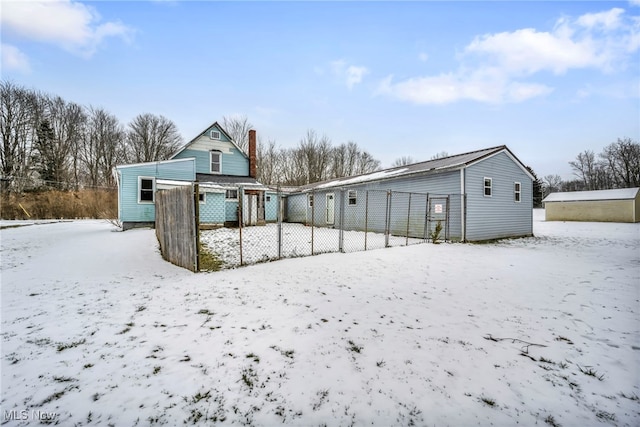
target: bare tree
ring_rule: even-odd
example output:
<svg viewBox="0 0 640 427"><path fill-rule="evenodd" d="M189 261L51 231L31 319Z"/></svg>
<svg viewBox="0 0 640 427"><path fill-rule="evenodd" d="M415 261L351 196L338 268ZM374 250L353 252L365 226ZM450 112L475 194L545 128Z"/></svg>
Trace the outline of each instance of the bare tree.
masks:
<svg viewBox="0 0 640 427"><path fill-rule="evenodd" d="M431 160L435 160L437 159L449 157L449 155L446 151L442 151L436 154L431 157Z"/></svg>
<svg viewBox="0 0 640 427"><path fill-rule="evenodd" d="M113 186L114 182L112 172L113 168L123 160L123 145L125 134L124 130L117 118L102 108L88 107L88 118L85 138L79 148L79 155L87 177L87 183L92 186L98 186L102 185Z"/></svg>
<svg viewBox="0 0 640 427"><path fill-rule="evenodd" d="M365 151L360 153L358 157L356 167L354 171L354 175L358 175L373 172L379 170L381 165L380 161L375 159L370 153Z"/></svg>
<svg viewBox="0 0 640 427"><path fill-rule="evenodd" d="M2 182L1 187L4 192L11 189L20 191L28 174L28 166L31 155L31 136L33 132L34 117L33 110L33 96L31 92L10 82L1 81L0 86L0 135L2 139L0 150L0 166Z"/></svg>
<svg viewBox="0 0 640 427"><path fill-rule="evenodd" d="M72 183L77 186L79 182L77 156L77 145L83 134L83 129L86 118L81 106L74 103L69 103L58 97L43 97L44 103L44 118L39 123L37 129L37 136L34 146L36 153L37 169L40 174L40 178L56 188L65 189Z"/></svg>
<svg viewBox="0 0 640 427"><path fill-rule="evenodd" d="M587 190L592 190L596 189L596 161L594 151L586 150L578 154L575 161L569 162L570 166L572 167L576 176L583 181L584 185Z"/></svg>
<svg viewBox="0 0 640 427"><path fill-rule="evenodd" d="M391 165L391 167L398 167L416 163L416 161L413 157L409 156L401 156L393 161Z"/></svg>
<svg viewBox="0 0 640 427"><path fill-rule="evenodd" d="M273 185L283 182L282 171L282 152L278 149L274 140L268 140L266 144L263 144L259 138L257 150L257 166L258 180L263 183Z"/></svg>
<svg viewBox="0 0 640 427"><path fill-rule="evenodd" d="M606 147L600 155L605 167L608 169L613 186L620 188L631 188L640 186L640 144L628 138L618 138L617 142L612 143Z"/></svg>
<svg viewBox="0 0 640 427"><path fill-rule="evenodd" d="M545 195L551 194L549 193L557 192L561 191L562 185L562 179L559 175L555 174L551 174L543 177L543 186Z"/></svg>
<svg viewBox="0 0 640 427"><path fill-rule="evenodd" d="M240 115L238 116L224 116L222 119L222 126L227 133L228 133L239 148L247 154L248 154L248 133L253 127L253 126L245 115Z"/></svg>
<svg viewBox="0 0 640 427"><path fill-rule="evenodd" d="M182 144L182 138L173 122L161 115L159 116L148 113L136 116L129 124L129 128L127 134L127 156L128 160L135 163L156 161L168 159Z"/></svg>

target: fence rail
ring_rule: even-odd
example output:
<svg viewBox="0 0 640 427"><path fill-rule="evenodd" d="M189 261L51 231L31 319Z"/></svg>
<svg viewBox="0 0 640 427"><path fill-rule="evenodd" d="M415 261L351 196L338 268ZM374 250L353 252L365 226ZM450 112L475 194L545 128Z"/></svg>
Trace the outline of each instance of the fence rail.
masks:
<svg viewBox="0 0 640 427"><path fill-rule="evenodd" d="M244 226L241 220L238 228L222 228L200 232L202 243L218 258L224 268L228 268L291 257L307 256L333 252L353 252L462 238L462 219L455 215L465 201L462 194L431 194L376 190L358 191L343 189L333 189L286 195L278 192L277 222L255 226ZM242 203L239 203L239 217L242 218ZM239 197L245 197L241 188Z"/></svg>

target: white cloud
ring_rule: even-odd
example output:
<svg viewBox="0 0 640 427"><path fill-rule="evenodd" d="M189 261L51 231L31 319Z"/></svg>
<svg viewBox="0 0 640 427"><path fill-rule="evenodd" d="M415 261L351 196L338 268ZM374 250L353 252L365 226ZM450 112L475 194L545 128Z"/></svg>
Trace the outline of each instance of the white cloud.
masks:
<svg viewBox="0 0 640 427"><path fill-rule="evenodd" d="M57 45L68 51L87 57L92 56L102 41L109 37L119 37L128 41L134 31L120 22L110 22L100 23L101 18L94 8L81 3L68 0L60 0L58 1L43 1L3 2L1 20L4 30L13 35L30 40Z"/></svg>
<svg viewBox="0 0 640 427"><path fill-rule="evenodd" d="M629 0L629 4L633 6L640 6L640 0Z"/></svg>
<svg viewBox="0 0 640 427"><path fill-rule="evenodd" d="M363 66L347 65L347 61L342 60L331 61L330 67L331 66L332 73L342 79L348 88L351 89L357 84L361 83L365 75L369 73L368 68Z"/></svg>
<svg viewBox="0 0 640 427"><path fill-rule="evenodd" d="M625 17L623 9L615 8L608 11L583 15L573 20L565 18L559 19L552 31L541 31L531 28L520 29L516 31L482 35L474 38L463 51L457 71L433 76L416 77L393 83L391 76L380 83L378 91L400 99L419 104L440 104L466 100L488 103L519 102L551 93L554 89L544 84L522 81L545 71L559 76L573 69L584 69L589 68L609 73L624 69L640 47L640 21L635 17Z"/></svg>
<svg viewBox="0 0 640 427"><path fill-rule="evenodd" d="M1 46L1 61L3 69L13 70L25 73L31 72L31 68L27 56L16 47L8 44L2 43Z"/></svg>

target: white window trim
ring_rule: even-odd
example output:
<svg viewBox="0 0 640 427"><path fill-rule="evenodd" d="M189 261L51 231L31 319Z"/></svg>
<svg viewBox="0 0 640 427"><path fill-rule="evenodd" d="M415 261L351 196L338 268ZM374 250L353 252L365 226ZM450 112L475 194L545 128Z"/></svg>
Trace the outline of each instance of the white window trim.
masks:
<svg viewBox="0 0 640 427"><path fill-rule="evenodd" d="M210 133L210 138L216 140L220 140L220 138L221 136L219 131L213 130Z"/></svg>
<svg viewBox="0 0 640 427"><path fill-rule="evenodd" d="M314 195L313 194L309 194L308 197L308 206L309 208L313 208L314 199Z"/></svg>
<svg viewBox="0 0 640 427"><path fill-rule="evenodd" d="M522 187L521 182L514 182L514 202L517 203L521 203L522 197ZM516 187L518 188L516 191Z"/></svg>
<svg viewBox="0 0 640 427"><path fill-rule="evenodd" d="M222 152L217 150L211 150L210 153L210 157L209 161L210 171L211 174L222 174ZM218 155L219 156L219 160L218 162L220 171L213 171L212 166L213 162L212 156L213 158L214 153Z"/></svg>
<svg viewBox="0 0 640 427"><path fill-rule="evenodd" d="M348 201L347 201L349 206L353 206L357 205L357 190L348 190ZM351 201L352 200L355 202L351 203Z"/></svg>
<svg viewBox="0 0 640 427"><path fill-rule="evenodd" d="M155 177L143 176L139 176L138 179L138 183L137 200L138 204L151 204L155 203L156 182ZM152 182L152 199L151 201L147 200L142 200L141 198L142 184L142 180L151 180Z"/></svg>
<svg viewBox="0 0 640 427"><path fill-rule="evenodd" d="M484 177L483 180L483 193L484 197L492 197L493 193L492 178L488 177ZM490 194L486 195L486 189L489 188L490 192ZM486 183L487 179L489 182L489 186L487 187Z"/></svg>
<svg viewBox="0 0 640 427"><path fill-rule="evenodd" d="M239 197L239 193L238 189L227 189L225 192L225 201L237 201ZM230 191L235 191L236 193L236 197L234 198L228 198L226 193Z"/></svg>

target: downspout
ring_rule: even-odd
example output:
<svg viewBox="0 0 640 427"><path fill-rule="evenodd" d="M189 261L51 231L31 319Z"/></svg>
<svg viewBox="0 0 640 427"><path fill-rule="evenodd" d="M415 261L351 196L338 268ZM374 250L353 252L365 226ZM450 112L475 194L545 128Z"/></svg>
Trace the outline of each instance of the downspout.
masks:
<svg viewBox="0 0 640 427"><path fill-rule="evenodd" d="M465 191L465 171L464 167L460 169L460 186L461 196L460 194L461 202L461 238L462 242L466 242L466 223L465 216L466 218L465 206L466 202Z"/></svg>

